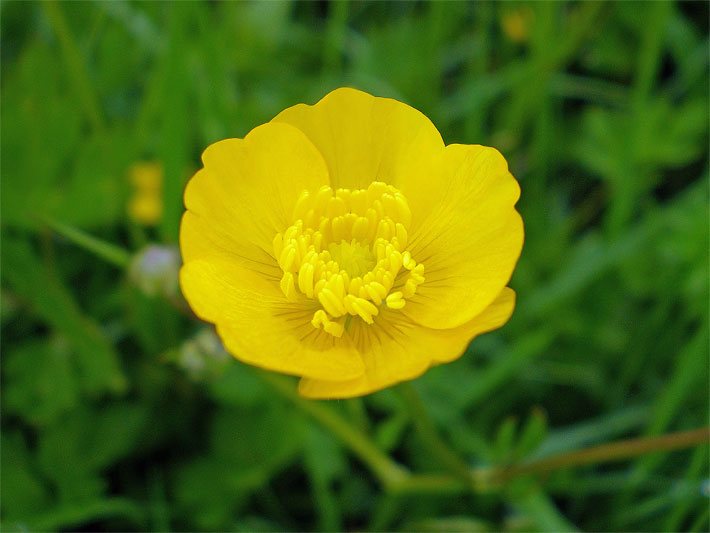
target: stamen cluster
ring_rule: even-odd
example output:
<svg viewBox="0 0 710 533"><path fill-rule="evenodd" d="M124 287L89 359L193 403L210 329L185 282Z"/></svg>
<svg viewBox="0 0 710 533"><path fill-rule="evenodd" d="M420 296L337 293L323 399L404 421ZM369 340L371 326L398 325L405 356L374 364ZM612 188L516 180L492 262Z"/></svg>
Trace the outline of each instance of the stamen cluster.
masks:
<svg viewBox="0 0 710 533"><path fill-rule="evenodd" d="M299 196L293 215L294 223L285 231L276 235L273 241L274 253L284 273L280 283L281 289L289 300L295 301L304 296L319 301L321 308L314 313L312 324L339 338L352 317L358 317L371 325L383 304L392 309L401 309L424 280L424 265L416 262L407 249L411 213L406 199L399 190L382 182L374 182L366 189L333 189L324 185L315 193L305 190Z"/></svg>

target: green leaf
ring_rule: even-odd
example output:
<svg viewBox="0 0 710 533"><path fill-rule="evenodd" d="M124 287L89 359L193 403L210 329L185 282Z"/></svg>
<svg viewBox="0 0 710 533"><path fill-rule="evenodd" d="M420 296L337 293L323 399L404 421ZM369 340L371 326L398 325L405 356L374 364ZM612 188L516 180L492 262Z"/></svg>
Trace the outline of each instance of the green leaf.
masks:
<svg viewBox="0 0 710 533"><path fill-rule="evenodd" d="M44 268L28 243L21 239L4 236L2 249L3 277L17 294L28 304L40 320L64 334L76 351L76 364L79 369L82 389L90 393L97 393L106 391L119 392L125 389L126 383L117 354L96 323L82 313L71 294L61 282Z"/></svg>
<svg viewBox="0 0 710 533"><path fill-rule="evenodd" d="M13 432L3 431L1 440L0 455L0 480L2 487L2 499L0 503L1 513L6 526L8 521L22 520L32 516L46 507L49 497L47 490L32 461L27 445L19 432Z"/></svg>
<svg viewBox="0 0 710 533"><path fill-rule="evenodd" d="M91 500L104 494L107 480L103 479L100 474L102 470L113 465L138 447L149 420L145 406L121 402L107 404L100 408L85 406L74 409L42 432L38 448L38 461L45 475L53 480L60 504Z"/></svg>
<svg viewBox="0 0 710 533"><path fill-rule="evenodd" d="M640 405L614 411L594 419L577 423L569 426L552 430L541 445L529 459L534 459L565 452L603 442L626 433L641 426L649 417L649 410L647 405Z"/></svg>
<svg viewBox="0 0 710 533"><path fill-rule="evenodd" d="M76 527L97 522L119 519L121 524L128 524L138 529L143 529L144 519L144 514L140 504L124 498L108 498L87 501L77 504L63 505L52 510L39 512L22 524L22 528L37 531L70 530Z"/></svg>
<svg viewBox="0 0 710 533"><path fill-rule="evenodd" d="M3 390L4 408L6 412L18 415L34 425L44 425L56 419L59 415L76 406L79 400L79 387L72 354L65 341L56 338L52 341L30 341L7 353L3 362L7 383Z"/></svg>
<svg viewBox="0 0 710 533"><path fill-rule="evenodd" d="M525 457L538 448L547 435L547 417L545 412L540 407L535 407L532 412L521 431L513 454L516 459L520 459Z"/></svg>
<svg viewBox="0 0 710 533"><path fill-rule="evenodd" d="M430 533L444 532L457 533L482 533L496 530L493 526L487 522L481 519L467 516L449 516L451 517L434 518L415 521L406 523L401 529L405 531L414 531Z"/></svg>
<svg viewBox="0 0 710 533"><path fill-rule="evenodd" d="M326 531L335 531L342 530L342 519L333 483L337 480L343 478L347 471L347 460L342 448L337 444L334 438L312 424L309 424L304 444L304 461L310 478L313 495L319 518L319 529Z"/></svg>
<svg viewBox="0 0 710 533"><path fill-rule="evenodd" d="M209 382L209 388L212 395L216 400L224 405L239 406L251 406L263 403L268 396L268 390L264 384L249 367L239 362L231 361L226 364L226 368L219 377Z"/></svg>
<svg viewBox="0 0 710 533"><path fill-rule="evenodd" d="M518 425L518 419L515 417L507 417L498 428L494 442L493 449L496 462L503 464L509 463L513 458L513 451Z"/></svg>
<svg viewBox="0 0 710 533"><path fill-rule="evenodd" d="M536 528L530 528L537 531L553 531L558 532L579 531L559 510L543 490L539 486L522 482L517 485L512 492L511 497L514 507L525 516L531 519Z"/></svg>
<svg viewBox="0 0 710 533"><path fill-rule="evenodd" d="M376 426L375 441L380 449L390 452L399 445L410 422L410 417L404 412L397 412Z"/></svg>
<svg viewBox="0 0 710 533"><path fill-rule="evenodd" d="M294 460L302 448L305 425L304 420L281 402L272 401L255 405L218 410L210 422L210 449L208 454L189 463L180 470L175 488L178 501L183 511L194 517L194 523L201 529L228 529L233 511L244 505L248 496L258 492L275 474Z"/></svg>
<svg viewBox="0 0 710 533"><path fill-rule="evenodd" d="M131 155L129 148L130 134L119 128L89 137L81 137L81 120L74 101L65 92L63 80L66 73L57 59L55 51L40 40L26 49L20 60L4 79L2 102L5 123L15 125L2 136L3 176L0 199L3 223L24 228L38 226L37 215L47 216L78 226L93 227L120 219L124 212L125 199L128 193L128 182L125 176Z"/></svg>

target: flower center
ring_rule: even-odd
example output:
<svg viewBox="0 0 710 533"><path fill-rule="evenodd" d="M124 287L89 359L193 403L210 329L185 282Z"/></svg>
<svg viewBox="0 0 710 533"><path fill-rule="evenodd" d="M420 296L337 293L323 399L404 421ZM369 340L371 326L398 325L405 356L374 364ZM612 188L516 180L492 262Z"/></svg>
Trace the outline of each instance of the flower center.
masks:
<svg viewBox="0 0 710 533"><path fill-rule="evenodd" d="M373 182L366 190L332 189L325 185L315 192L304 190L299 196L293 215L294 223L285 231L276 235L273 242L275 256L284 273L280 285L283 292L289 300L296 301L301 295L319 302L321 308L314 313L312 324L337 337L341 336L350 317L357 317L372 325L382 305L400 310L424 280L424 265L416 262L407 249L411 213L406 198L395 188L382 182Z"/></svg>

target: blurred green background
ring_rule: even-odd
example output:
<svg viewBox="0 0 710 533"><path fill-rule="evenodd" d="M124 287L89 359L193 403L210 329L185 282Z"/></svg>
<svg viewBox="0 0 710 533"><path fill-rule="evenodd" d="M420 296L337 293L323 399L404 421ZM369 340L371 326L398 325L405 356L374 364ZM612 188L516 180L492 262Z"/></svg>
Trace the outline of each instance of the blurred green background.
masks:
<svg viewBox="0 0 710 533"><path fill-rule="evenodd" d="M628 437L656 435L708 425L708 4L652 2L493 3L443 2L259 2L151 3L118 1L63 3L2 2L2 135L2 530L416 530L420 531L641 530L708 530L708 446L567 469L472 491L394 493L383 489L363 464L260 374L221 353L208 327L182 317L158 263L151 272L127 274L122 253L86 241L85 233L134 253L150 242L175 245L185 183L207 145L225 137L240 137L291 104L315 101L334 87L346 85L405 101L429 115L447 142L494 145L505 155L523 190L519 206L526 224L526 244L512 283L520 301L510 324L475 341L460 361L431 370L413 384L445 441L474 467L501 466ZM415 472L442 471L413 427L411 414L395 388L358 400L320 403L374 441L379 448Z"/></svg>

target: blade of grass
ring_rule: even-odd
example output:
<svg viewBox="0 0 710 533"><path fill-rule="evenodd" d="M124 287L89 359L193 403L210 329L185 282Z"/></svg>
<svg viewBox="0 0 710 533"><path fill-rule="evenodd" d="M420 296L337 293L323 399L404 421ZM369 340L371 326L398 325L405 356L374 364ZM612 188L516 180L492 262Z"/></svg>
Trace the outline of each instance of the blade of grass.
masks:
<svg viewBox="0 0 710 533"><path fill-rule="evenodd" d="M493 476L505 481L525 474L538 474L569 467L619 460L655 452L676 450L710 442L710 427L706 427L683 432L674 433L656 437L647 437L610 443L562 454L525 464L504 468Z"/></svg>
<svg viewBox="0 0 710 533"><path fill-rule="evenodd" d="M533 460L543 457L566 452L585 446L598 443L642 426L649 418L649 408L645 405L639 405L625 408L599 417L595 419L577 424L567 428L558 429L550 433L547 438L528 460Z"/></svg>
<svg viewBox="0 0 710 533"><path fill-rule="evenodd" d="M187 22L191 20L191 10L195 8L196 4L185 2L166 5L169 9L169 43L164 58L165 77L162 89L161 107L162 129L160 153L164 169L163 192L163 216L161 221L160 230L163 241L169 243L177 242L179 222L183 208L181 198L188 167L189 134L188 126L196 120L188 116L189 94L189 76L188 69L189 45L186 37L190 30Z"/></svg>
<svg viewBox="0 0 710 533"><path fill-rule="evenodd" d="M630 110L631 114L630 129L626 138L625 154L621 160L625 168L623 177L614 181L615 190L606 221L608 231L611 236L618 236L622 234L627 223L631 218L634 209L638 203L638 196L646 180L643 169L639 168L638 157L647 122L644 118L657 73L660 69L667 22L672 12L672 4L666 1L660 1L650 4L643 23L642 41L639 45L636 78L631 95Z"/></svg>
<svg viewBox="0 0 710 533"><path fill-rule="evenodd" d="M328 16L323 43L323 68L327 76L340 75L342 70L343 55L345 40L348 28L347 24L349 8L349 0L333 0L328 5Z"/></svg>
<svg viewBox="0 0 710 533"><path fill-rule="evenodd" d="M41 3L48 19L60 43L63 58L71 75L72 82L81 106L83 106L87 118L95 130L102 131L105 127L104 121L101 111L98 97L91 82L86 65L70 30L59 3L54 0L49 0Z"/></svg>
<svg viewBox="0 0 710 533"><path fill-rule="evenodd" d="M131 523L140 528L144 526L144 514L142 508L136 503L125 498L112 498L102 500L90 501L77 504L67 504L32 518L28 525L29 530L41 531L64 530L71 530L74 526L93 522L103 518L118 517Z"/></svg>
<svg viewBox="0 0 710 533"><path fill-rule="evenodd" d="M408 472L382 452L364 435L358 431L332 409L323 403L307 400L299 396L291 381L287 379L268 372L258 372L259 377L270 386L279 394L291 401L304 412L312 417L329 430L367 465L383 484L386 487L392 486L408 476Z"/></svg>
<svg viewBox="0 0 710 533"><path fill-rule="evenodd" d="M89 234L78 228L47 218L42 220L57 233L83 249L88 251L100 258L122 269L127 268L130 261L130 254L122 248L100 239Z"/></svg>
<svg viewBox="0 0 710 533"><path fill-rule="evenodd" d="M696 483L699 490L703 475L707 475L708 469L709 449L704 447L699 447L694 452L691 459L690 464L683 478L690 483ZM680 531L684 520L691 509L692 503L691 499L687 498L679 501L673 510L668 514L667 519L663 528L664 531ZM700 496L700 489L697 494Z"/></svg>
<svg viewBox="0 0 710 533"><path fill-rule="evenodd" d="M539 486L533 486L512 498L513 505L526 515L533 519L537 527L542 531L553 531L557 532L578 531L578 529L559 511L546 493Z"/></svg>
<svg viewBox="0 0 710 533"><path fill-rule="evenodd" d="M82 383L85 389L93 393L98 393L107 389L114 392L120 392L126 389L127 382L120 365L119 358L112 345L102 332L98 324L83 314L69 290L44 267L29 243L22 239L4 236L2 246L3 277L18 296L25 300L42 321L64 334L71 342L76 350L82 376Z"/></svg>
<svg viewBox="0 0 710 533"><path fill-rule="evenodd" d="M465 483L471 483L472 479L470 474L469 465L451 449L439 434L416 390L410 383L402 383L397 388L409 412L411 421L422 441L429 451L445 469Z"/></svg>

